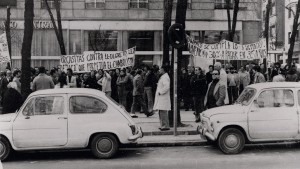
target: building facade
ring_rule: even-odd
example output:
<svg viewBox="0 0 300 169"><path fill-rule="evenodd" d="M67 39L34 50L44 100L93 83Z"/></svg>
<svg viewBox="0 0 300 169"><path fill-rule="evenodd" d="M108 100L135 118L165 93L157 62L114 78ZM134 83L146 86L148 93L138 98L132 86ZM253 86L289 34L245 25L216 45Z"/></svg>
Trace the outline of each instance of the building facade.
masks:
<svg viewBox="0 0 300 169"><path fill-rule="evenodd" d="M162 61L162 47L163 38L162 34L163 26L163 0L60 0L63 32L67 54L80 54L84 51L92 50L103 51L121 51L136 46L136 64L161 65ZM186 17L186 30L189 35L203 43L215 43L227 37L228 28L226 6L225 0L188 0L188 7ZM49 15L45 7L44 0L34 0L34 31L32 49L32 66L43 66L50 68L59 64L60 51ZM240 0L240 7L236 30L235 42L242 44L257 42L261 31L261 0ZM6 6L11 5L12 52L13 67L21 67L21 49L24 27L24 8L25 0L0 0L0 33L3 32L4 24L6 17ZM175 19L176 0L174 0L173 17ZM54 7L53 0L48 0L50 7ZM187 50L183 55L190 58L189 52ZM191 60L184 65L193 65ZM233 0L232 0L229 8L233 8ZM55 16L55 9L52 10Z"/></svg>

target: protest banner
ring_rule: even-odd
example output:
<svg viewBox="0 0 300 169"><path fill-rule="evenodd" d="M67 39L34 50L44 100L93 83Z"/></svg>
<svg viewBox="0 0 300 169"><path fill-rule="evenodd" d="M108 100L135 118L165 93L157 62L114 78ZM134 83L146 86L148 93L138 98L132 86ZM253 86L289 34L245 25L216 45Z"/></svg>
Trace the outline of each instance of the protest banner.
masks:
<svg viewBox="0 0 300 169"><path fill-rule="evenodd" d="M214 44L210 44L200 43L192 39L191 37L187 36L188 47L191 54L195 57L199 57L207 59L228 60L246 60L263 59L267 57L266 45L266 41L265 39L261 39L261 40L255 43L245 45L241 45L236 43L225 40L223 40L218 43Z"/></svg>
<svg viewBox="0 0 300 169"><path fill-rule="evenodd" d="M0 71L5 71L7 66L8 65L6 64L11 62L9 52L7 40L6 35L6 33L4 33L0 35Z"/></svg>
<svg viewBox="0 0 300 169"><path fill-rule="evenodd" d="M119 68L123 68L127 67L134 66L135 52L136 48L134 47L121 52L119 51L86 51L81 55L67 55L61 56L60 63L60 67L64 70L68 69L66 68L70 68L75 72L82 73L86 72L90 72L92 70L98 70L100 69L107 70Z"/></svg>

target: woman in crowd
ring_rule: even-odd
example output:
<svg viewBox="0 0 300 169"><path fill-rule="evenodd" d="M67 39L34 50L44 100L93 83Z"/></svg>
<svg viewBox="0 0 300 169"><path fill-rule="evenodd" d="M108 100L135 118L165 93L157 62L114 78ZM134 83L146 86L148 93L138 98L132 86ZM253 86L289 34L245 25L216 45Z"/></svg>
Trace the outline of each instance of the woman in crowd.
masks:
<svg viewBox="0 0 300 169"><path fill-rule="evenodd" d="M128 92L125 87L127 82L128 82L129 78L130 77L126 76L126 71L125 69L121 69L120 72L120 74L117 80L118 92L119 99L119 103L125 107L126 107L126 99Z"/></svg>
<svg viewBox="0 0 300 169"><path fill-rule="evenodd" d="M106 95L111 96L111 77L105 70L103 76L98 82L98 84L102 86L102 93L103 91Z"/></svg>

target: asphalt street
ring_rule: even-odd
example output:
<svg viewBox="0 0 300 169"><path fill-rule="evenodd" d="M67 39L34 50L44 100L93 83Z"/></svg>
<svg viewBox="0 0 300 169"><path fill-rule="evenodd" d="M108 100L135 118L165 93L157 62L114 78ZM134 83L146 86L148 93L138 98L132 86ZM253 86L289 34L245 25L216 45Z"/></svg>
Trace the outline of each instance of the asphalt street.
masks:
<svg viewBox="0 0 300 169"><path fill-rule="evenodd" d="M95 159L89 151L75 151L53 152L41 152L19 153L15 155L10 161L3 163L4 169L145 169L143 168L152 169L203 169L250 169L254 168L259 169L300 169L300 143L297 144L256 145L247 146L241 154L235 155L225 155L219 151L216 147L210 146L173 147L156 147L130 148L122 149L114 159L104 160Z"/></svg>

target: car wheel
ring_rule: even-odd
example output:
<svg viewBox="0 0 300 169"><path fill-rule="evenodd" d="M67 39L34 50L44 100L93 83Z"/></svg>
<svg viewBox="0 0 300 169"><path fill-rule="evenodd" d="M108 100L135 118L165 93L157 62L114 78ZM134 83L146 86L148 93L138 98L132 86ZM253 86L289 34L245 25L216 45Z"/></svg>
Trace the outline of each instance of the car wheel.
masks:
<svg viewBox="0 0 300 169"><path fill-rule="evenodd" d="M119 143L117 139L114 135L108 134L99 134L95 137L94 137L91 143L91 150L94 156L98 158L103 158L105 159L113 157L118 150L119 146Z"/></svg>
<svg viewBox="0 0 300 169"><path fill-rule="evenodd" d="M242 151L244 147L245 143L245 138L242 132L239 130L235 128L230 128L223 130L218 139L218 145L222 152L226 154L236 154Z"/></svg>
<svg viewBox="0 0 300 169"><path fill-rule="evenodd" d="M5 138L0 136L0 159L1 161L5 161L9 156L11 152L11 147L9 141Z"/></svg>

